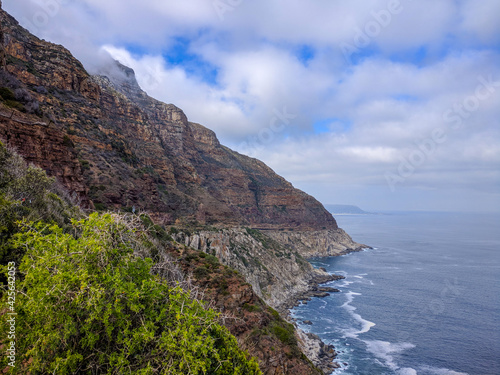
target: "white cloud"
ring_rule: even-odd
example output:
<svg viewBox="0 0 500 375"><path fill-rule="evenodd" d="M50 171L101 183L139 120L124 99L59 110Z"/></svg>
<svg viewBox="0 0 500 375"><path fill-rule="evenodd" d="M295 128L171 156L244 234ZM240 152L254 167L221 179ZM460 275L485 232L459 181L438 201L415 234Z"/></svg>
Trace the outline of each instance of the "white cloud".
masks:
<svg viewBox="0 0 500 375"><path fill-rule="evenodd" d="M471 38L477 38L483 43L496 43L500 42L500 25L499 21L500 7L500 2L493 0L484 0L479 2L471 0L467 0L462 2L461 15L462 21L460 25L461 29L468 33Z"/></svg>

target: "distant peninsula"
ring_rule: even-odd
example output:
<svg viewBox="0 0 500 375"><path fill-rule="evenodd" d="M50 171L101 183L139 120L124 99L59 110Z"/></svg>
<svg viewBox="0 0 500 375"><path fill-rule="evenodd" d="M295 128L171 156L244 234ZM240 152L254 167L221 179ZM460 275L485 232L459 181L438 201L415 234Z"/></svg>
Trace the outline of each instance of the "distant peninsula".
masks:
<svg viewBox="0 0 500 375"><path fill-rule="evenodd" d="M353 205L337 204L326 204L325 207L330 213L339 215L340 214L363 214L365 215L374 214L363 210L357 206Z"/></svg>

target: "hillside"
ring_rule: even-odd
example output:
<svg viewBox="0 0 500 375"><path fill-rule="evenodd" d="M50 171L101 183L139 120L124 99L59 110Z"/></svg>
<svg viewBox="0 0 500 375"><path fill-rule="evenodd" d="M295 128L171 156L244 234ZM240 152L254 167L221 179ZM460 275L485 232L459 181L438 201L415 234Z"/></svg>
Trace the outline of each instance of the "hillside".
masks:
<svg viewBox="0 0 500 375"><path fill-rule="evenodd" d="M14 267L17 287L24 292L16 294L13 303L10 294L0 289L1 303L16 313L16 365L10 373L24 374L29 372L46 373L87 373L84 368L95 373L137 373L153 364L156 370L140 373L177 373L204 374L207 369L213 374L258 373L252 360L248 364L242 349L256 358L264 374L294 374L321 374L300 351L293 327L262 301L239 273L221 264L215 257L178 243L161 227L153 225L148 215L117 214L85 215L54 179L37 167L27 165L17 153L7 148L0 141L0 263L3 270ZM0 347L9 343L9 325L3 309L0 324ZM324 346L318 353L326 358L334 352L331 347ZM11 363L5 355L0 360L3 370ZM1 283L6 285L7 279L2 270ZM140 333L146 323L147 335ZM218 366L220 361L227 362L223 367Z"/></svg>

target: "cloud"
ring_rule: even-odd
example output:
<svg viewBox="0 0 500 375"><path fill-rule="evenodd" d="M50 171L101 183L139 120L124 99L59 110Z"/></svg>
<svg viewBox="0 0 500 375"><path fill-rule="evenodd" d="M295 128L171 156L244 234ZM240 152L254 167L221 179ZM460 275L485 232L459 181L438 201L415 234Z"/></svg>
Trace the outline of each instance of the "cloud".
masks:
<svg viewBox="0 0 500 375"><path fill-rule="evenodd" d="M467 35L474 39L477 39L485 44L498 44L500 41L500 24L498 21L498 14L500 14L500 2L493 0L487 0L479 2L468 0L463 2L460 12L462 20L459 26Z"/></svg>

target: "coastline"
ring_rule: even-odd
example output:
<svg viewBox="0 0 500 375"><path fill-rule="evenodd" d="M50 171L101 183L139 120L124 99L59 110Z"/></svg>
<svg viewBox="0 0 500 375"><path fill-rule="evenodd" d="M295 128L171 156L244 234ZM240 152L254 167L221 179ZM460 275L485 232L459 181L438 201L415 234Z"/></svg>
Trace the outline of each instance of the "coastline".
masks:
<svg viewBox="0 0 500 375"><path fill-rule="evenodd" d="M306 303L314 297L321 298L327 297L332 293L340 292L335 287L327 287L322 285L330 282L345 279L343 275L330 274L322 267L313 270L317 273L308 281L309 287L306 291L300 292L289 297L278 309L281 316L290 323L294 325L297 333L296 337L300 347L304 354L319 368L326 374L330 374L342 366L334 360L338 357L334 345L329 345L324 342L315 334L311 333L307 333L298 326L297 320L291 316L291 310L302 303ZM325 257L336 256L341 256L356 252L360 252L366 249L371 249L372 247L365 245L361 245L353 249L346 249L335 255L330 255Z"/></svg>
<svg viewBox="0 0 500 375"><path fill-rule="evenodd" d="M325 287L320 285L346 278L343 276L329 273L322 267L313 269L313 275L308 281L307 279L308 287L305 291L298 292L289 296L288 298L283 301L277 309L281 313L285 313L288 317L289 310L297 306L302 302L310 301L312 297L316 297L321 298L329 296L329 293L334 293L339 291L338 289L331 287ZM334 255L317 255L321 258L343 256L351 253L364 251L364 249L372 249L372 247L367 245L361 245L355 248L343 250Z"/></svg>

